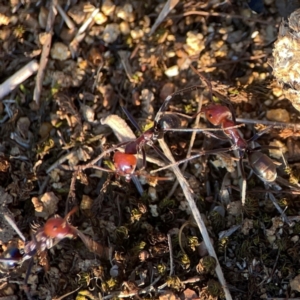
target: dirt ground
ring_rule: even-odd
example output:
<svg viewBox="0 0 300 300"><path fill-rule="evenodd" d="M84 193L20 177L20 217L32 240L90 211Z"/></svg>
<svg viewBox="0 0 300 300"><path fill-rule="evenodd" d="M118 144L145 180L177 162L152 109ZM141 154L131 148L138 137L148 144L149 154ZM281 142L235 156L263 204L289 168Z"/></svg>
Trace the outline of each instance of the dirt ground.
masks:
<svg viewBox="0 0 300 300"><path fill-rule="evenodd" d="M298 61L288 64L286 58L293 56L285 49L287 33L282 34L282 45L277 39L284 17L297 58L298 13L288 27L287 17L300 6L297 1L257 0L167 1L163 0L125 1L60 1L0 0L0 278L0 299L124 299L300 299L299 255L300 249L299 164L300 160L298 95ZM220 128L223 122L213 126L200 111L213 104L228 108L246 142L254 136L254 142L247 142L247 153L240 158L238 151L230 151L230 135ZM263 159L276 171L264 170L250 159L256 154L264 153ZM156 172L158 168L171 164L166 145L176 162L204 151L209 152ZM13 220L25 237L20 237L7 220ZM171 129L201 128L198 133L177 131ZM277 178L268 182L261 179L269 172ZM243 186L241 165L248 183ZM240 193L244 186L246 190L245 200ZM277 68L279 59L284 71Z"/></svg>

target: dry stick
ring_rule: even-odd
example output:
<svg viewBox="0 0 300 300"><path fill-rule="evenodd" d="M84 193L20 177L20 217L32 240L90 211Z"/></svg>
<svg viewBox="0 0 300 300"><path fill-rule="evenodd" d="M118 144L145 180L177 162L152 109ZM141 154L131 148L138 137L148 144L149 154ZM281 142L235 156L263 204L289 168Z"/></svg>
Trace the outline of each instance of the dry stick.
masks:
<svg viewBox="0 0 300 300"><path fill-rule="evenodd" d="M82 286L83 285L80 286L76 289L59 297L57 298L55 297L51 299L55 300L62 300L64 298L69 296L79 290Z"/></svg>
<svg viewBox="0 0 300 300"><path fill-rule="evenodd" d="M197 126L199 125L200 117L200 113L202 106L203 96L202 92L199 100L198 103L197 115L194 125ZM191 136L189 146L187 153L187 158L189 158L191 154L192 148L193 147L197 132L195 131L193 131ZM178 181L177 179L169 193L168 192L167 198L169 198L172 196L176 189L178 185ZM187 160L182 167L181 171L184 172L187 166L188 162Z"/></svg>
<svg viewBox="0 0 300 300"><path fill-rule="evenodd" d="M170 269L169 276L172 276L174 272L174 268L173 255L172 243L171 236L170 234L167 235L169 248L170 260Z"/></svg>
<svg viewBox="0 0 300 300"><path fill-rule="evenodd" d="M191 132L202 133L209 132L220 131L224 132L224 128L167 128L163 130L165 131L178 132ZM234 126L226 127L226 130L228 130L243 127L246 125L244 124L240 124ZM259 125L259 121L255 123L258 123Z"/></svg>
<svg viewBox="0 0 300 300"><path fill-rule="evenodd" d="M45 71L47 64L50 51L51 47L52 37L53 31L52 33L54 21L56 14L56 9L55 7L57 3L57 0L52 0L51 3L47 20L47 24L46 26L44 39L42 52L40 60L40 65L36 79L36 83L33 96L33 99L36 103L39 108L40 104L40 98L44 76Z"/></svg>
<svg viewBox="0 0 300 300"><path fill-rule="evenodd" d="M73 30L77 27L76 26L69 16L66 14L62 7L58 4L57 3L56 7L60 15L65 23L69 29Z"/></svg>
<svg viewBox="0 0 300 300"><path fill-rule="evenodd" d="M156 29L166 17L172 9L176 6L179 1L180 0L168 0L165 4L158 17L152 27L148 35L149 37L154 33Z"/></svg>
<svg viewBox="0 0 300 300"><path fill-rule="evenodd" d="M300 128L300 124L280 122L264 120L256 120L244 118L236 118L236 122L240 123L255 124L261 124L269 126L273 126L275 128L290 128L295 130L299 130Z"/></svg>
<svg viewBox="0 0 300 300"><path fill-rule="evenodd" d="M208 251L209 255L215 258L217 263L216 269L216 273L224 291L226 300L232 300L232 298L228 288L227 287L225 279L220 265L216 254L211 242L207 229L198 209L192 195L192 192L187 182L183 176L178 166L173 166L172 168L180 184L187 201L188 201L191 210L193 214L194 219L197 224L202 235L203 239ZM175 162L170 150L164 140L160 138L159 143L161 148L166 156L171 162Z"/></svg>
<svg viewBox="0 0 300 300"><path fill-rule="evenodd" d="M27 64L4 82L0 85L0 99L4 98L4 97L12 91L19 85L32 75L38 71L39 66L38 61L34 60Z"/></svg>
<svg viewBox="0 0 300 300"><path fill-rule="evenodd" d="M190 11L183 13L184 18L185 17L191 15L197 15L210 17L208 16L214 16L228 18L233 18L240 19L253 22L269 25L273 23L272 22L263 20L256 18L247 17L239 15L234 14L230 14L218 12L214 12L198 11Z"/></svg>

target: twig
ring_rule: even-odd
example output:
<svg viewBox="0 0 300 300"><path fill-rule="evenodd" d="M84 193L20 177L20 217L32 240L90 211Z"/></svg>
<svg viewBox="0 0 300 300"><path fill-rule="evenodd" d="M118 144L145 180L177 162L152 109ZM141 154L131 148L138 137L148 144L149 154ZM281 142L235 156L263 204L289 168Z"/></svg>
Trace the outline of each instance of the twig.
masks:
<svg viewBox="0 0 300 300"><path fill-rule="evenodd" d="M72 30L76 28L75 24L74 23L70 18L65 12L61 6L57 3L56 7L63 20L64 21L68 28Z"/></svg>
<svg viewBox="0 0 300 300"><path fill-rule="evenodd" d="M155 22L152 27L148 35L149 36L150 36L154 33L157 28L166 17L172 9L176 6L179 1L180 0L168 0L163 8Z"/></svg>
<svg viewBox="0 0 300 300"><path fill-rule="evenodd" d="M197 114L196 119L194 125L197 127L199 125L200 117L200 112L202 107L203 95L202 93L198 102ZM191 153L194 143L196 136L196 131L193 131L191 136L186 158L190 158ZM178 185L178 181L177 179L167 196L167 198L171 198L171 197L175 191ZM187 160L182 167L182 172L184 172L187 166L188 162Z"/></svg>
<svg viewBox="0 0 300 300"><path fill-rule="evenodd" d="M40 106L40 98L44 76L45 71L48 61L48 59L51 47L52 37L53 31L52 33L54 21L57 12L55 7L57 3L57 0L52 0L50 5L45 32L43 47L41 56L40 61L40 65L36 79L36 83L33 96L33 100L35 101L38 106Z"/></svg>
<svg viewBox="0 0 300 300"><path fill-rule="evenodd" d="M165 131L178 132L191 132L202 133L209 132L220 131L224 132L224 128L167 128L163 130ZM241 124L233 126L227 127L225 128L228 130L243 127L246 125L244 124ZM259 123L259 119L258 121L255 123Z"/></svg>
<svg viewBox="0 0 300 300"><path fill-rule="evenodd" d="M240 15L223 13L219 12L215 12L197 11L190 11L183 13L184 18L185 17L191 15L199 15L208 17L211 16L221 17L228 18L233 18L240 19L253 22L269 25L272 23L272 22L256 18L247 17ZM173 16L173 18L176 17L178 16Z"/></svg>
<svg viewBox="0 0 300 300"><path fill-rule="evenodd" d="M77 153L77 150L75 150L66 154L60 158L46 170L46 172L48 175L51 171L59 166L64 162L70 158Z"/></svg>
<svg viewBox="0 0 300 300"><path fill-rule="evenodd" d="M273 126L275 128L294 128L294 130L298 130L300 129L300 125L295 123L289 123L279 122L264 120L257 120L241 118L236 118L236 122L240 123L257 124L261 124L269 126Z"/></svg>
<svg viewBox="0 0 300 300"><path fill-rule="evenodd" d="M32 75L37 72L39 68L39 64L35 59L27 64L4 82L0 85L0 100L12 91L19 85Z"/></svg>
<svg viewBox="0 0 300 300"><path fill-rule="evenodd" d="M79 29L76 35L69 45L69 48L71 52L72 58L76 58L75 57L77 54L78 47L80 42L83 40L86 35L86 33L85 32L90 25L93 21L95 16L96 16L99 11L99 8L95 8L94 10L87 19L82 25Z"/></svg>
<svg viewBox="0 0 300 300"><path fill-rule="evenodd" d="M61 300L66 297L74 293L79 290L82 286L79 286L78 288L66 294L59 297L58 298L54 297L53 300Z"/></svg>
<svg viewBox="0 0 300 300"><path fill-rule="evenodd" d="M275 207L281 215L281 216L288 225L290 226L292 225L290 221L287 217L283 210L282 210L273 194L268 192L267 195L268 193L269 198L272 202Z"/></svg>
<svg viewBox="0 0 300 300"><path fill-rule="evenodd" d="M172 276L174 272L174 268L173 255L172 243L171 236L170 234L167 234L168 242L169 249L170 259L170 270L169 275Z"/></svg>
<svg viewBox="0 0 300 300"><path fill-rule="evenodd" d="M227 152L234 150L234 147L231 147L227 148L222 148L210 150L201 150L196 154L187 158L177 161L175 161L172 163L168 165L162 167L158 169L152 170L151 169L150 174L153 174L166 169L169 168L180 165L181 164L187 162L185 161L190 161L203 155L210 155L210 154L214 155L218 153L222 153Z"/></svg>
<svg viewBox="0 0 300 300"><path fill-rule="evenodd" d="M224 291L225 297L228 300L232 300L232 298L228 288L220 265L216 254L211 242L207 229L194 200L192 194L192 192L187 182L183 176L178 166L173 166L172 168L180 184L184 194L188 202L194 218L202 235L203 239L208 251L209 255L215 258L217 263L216 269L216 273ZM175 162L170 150L167 145L162 138L159 142L161 148L166 156L171 162Z"/></svg>
<svg viewBox="0 0 300 300"><path fill-rule="evenodd" d="M121 292L116 292L106 296L101 299L104 300L110 299L114 297L123 298L133 297L138 295L139 294L143 294L147 293L152 290L154 285L161 279L161 276L160 276L152 282L149 286L139 291L136 291L132 293L124 294L124 293L120 291Z"/></svg>

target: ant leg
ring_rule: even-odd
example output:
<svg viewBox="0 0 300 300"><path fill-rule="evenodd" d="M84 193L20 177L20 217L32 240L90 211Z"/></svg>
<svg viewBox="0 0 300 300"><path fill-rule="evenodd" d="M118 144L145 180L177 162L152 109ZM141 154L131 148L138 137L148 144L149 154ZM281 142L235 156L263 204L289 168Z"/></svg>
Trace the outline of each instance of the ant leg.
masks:
<svg viewBox="0 0 300 300"><path fill-rule="evenodd" d="M217 153L221 153L228 152L234 150L233 146L228 148L222 148L210 150L203 150L197 151L198 153L182 160L173 163L169 163L169 164L158 169L156 169L149 172L152 174L167 169L171 167L176 166L181 164L192 160L201 156L208 155L216 155Z"/></svg>
<svg viewBox="0 0 300 300"><path fill-rule="evenodd" d="M30 294L29 288L27 283L28 281L29 276L32 268L33 267L34 259L32 256L29 262L28 268L27 268L25 277L24 282L23 288L24 292L25 293L28 300L33 300L33 299Z"/></svg>
<svg viewBox="0 0 300 300"><path fill-rule="evenodd" d="M291 226L291 223L287 217L285 213L278 204L277 200L276 199L272 193L271 192L267 192L269 198L272 202L275 207L281 215L281 216L286 223L290 226ZM268 189L269 186L267 185L266 189Z"/></svg>
<svg viewBox="0 0 300 300"><path fill-rule="evenodd" d="M19 229L14 221L9 215L5 214L4 213L4 217L6 220L10 225L16 232L22 240L24 242L26 242L26 239L22 233Z"/></svg>
<svg viewBox="0 0 300 300"><path fill-rule="evenodd" d="M240 157L238 165L238 172L241 177L241 183L240 181L241 191L241 201L243 206L245 205L246 195L246 190L247 184L246 177L244 169L243 160L242 162L242 157Z"/></svg>
<svg viewBox="0 0 300 300"><path fill-rule="evenodd" d="M144 147L141 149L142 155L142 166L141 170L144 170L146 167L146 163L147 165L146 160L146 155Z"/></svg>
<svg viewBox="0 0 300 300"><path fill-rule="evenodd" d="M132 124L136 129L137 130L142 134L142 130L134 118L131 114L127 109L126 107L121 105L121 107L123 111Z"/></svg>
<svg viewBox="0 0 300 300"><path fill-rule="evenodd" d="M151 145L151 146L155 151L166 163L170 164L171 162L169 160L159 148L154 145Z"/></svg>
<svg viewBox="0 0 300 300"><path fill-rule="evenodd" d="M160 108L157 113L155 117L154 122L156 124L158 123L162 113L165 111L171 99L175 96L186 92L191 90L199 88L202 89L202 87L197 85L189 87L188 87L175 92L166 97Z"/></svg>
<svg viewBox="0 0 300 300"><path fill-rule="evenodd" d="M135 185L140 195L142 196L144 192L143 188L138 178L133 174L131 177L131 179Z"/></svg>
<svg viewBox="0 0 300 300"><path fill-rule="evenodd" d="M268 145L262 145L264 146L259 146L251 149L254 151L258 151L264 149L268 150L269 149L280 150L280 147Z"/></svg>
<svg viewBox="0 0 300 300"><path fill-rule="evenodd" d="M271 130L274 126L269 126L263 130L259 132L254 134L247 142L251 142L256 140L262 135L266 133Z"/></svg>

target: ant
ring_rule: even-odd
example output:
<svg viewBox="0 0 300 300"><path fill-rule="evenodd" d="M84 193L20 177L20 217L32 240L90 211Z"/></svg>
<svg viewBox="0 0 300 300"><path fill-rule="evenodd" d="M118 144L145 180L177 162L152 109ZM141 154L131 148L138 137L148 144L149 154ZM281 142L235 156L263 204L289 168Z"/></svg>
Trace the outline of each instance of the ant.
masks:
<svg viewBox="0 0 300 300"><path fill-rule="evenodd" d="M18 265L22 265L26 260L30 260L30 262L26 274L24 282L24 286L26 286L33 262L34 256L45 257L45 251L53 247L65 238L73 239L78 236L83 242L88 249L101 257L108 258L109 249L106 247L99 244L85 235L78 229L70 224L69 224L68 220L79 208L75 207L63 218L56 216L47 220L44 226L38 228L35 233L32 234L32 240L28 242L11 217L5 214L3 216L16 232L25 244L24 248L21 252L17 247L9 247L2 255L0 259L0 269L3 273L14 268ZM27 289L24 289L28 299L32 299ZM45 263L44 266L48 266L48 263Z"/></svg>
<svg viewBox="0 0 300 300"><path fill-rule="evenodd" d="M123 106L121 106L126 116L140 133L139 137L133 140L121 143L104 151L94 159L85 165L74 167L72 170L82 171L88 168L92 168L102 170L102 171L114 173L118 176L124 177L126 181L134 180L136 175L138 175L146 166L146 155L145 146L147 145L153 148L158 155L167 163L171 163L170 162L159 148L154 143L159 139L163 138L165 131L171 128L179 128L181 123L180 118L175 114L165 113L167 107L169 102L174 96L182 93L186 90L192 89L190 87L176 92L168 96L164 101L155 117L153 126L144 132L142 130L128 110ZM114 152L113 157L113 164L114 170L104 168L96 165L99 160L109 153ZM138 172L136 171L137 163L137 154L142 153L142 167ZM134 182L139 184L140 188L138 187L140 193L143 193L142 189L138 180ZM117 148L125 146L124 152L118 151ZM68 166L63 166L63 168L70 170ZM161 179L165 180L167 178L162 178L156 177L156 179ZM196 88L194 85L192 88Z"/></svg>
<svg viewBox="0 0 300 300"><path fill-rule="evenodd" d="M235 148L238 152L239 164L243 179L242 199L242 203L245 204L245 188L246 182L244 170L242 160L246 154L248 159L249 165L254 173L263 181L267 183L271 183L275 181L277 177L276 165L272 159L267 155L257 150L262 148L253 148L249 146L249 142L256 140L262 134L270 129L269 127L264 130L260 133L253 136L250 140L246 141L241 135L237 128L231 128L236 124L234 115L228 107L223 105L211 104L201 109L203 110L200 111L204 112L206 119L213 125L217 126L221 126L225 134Z"/></svg>

